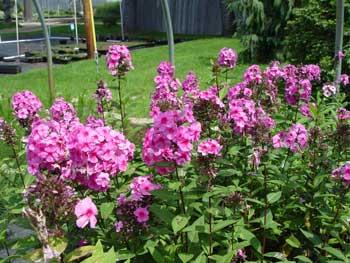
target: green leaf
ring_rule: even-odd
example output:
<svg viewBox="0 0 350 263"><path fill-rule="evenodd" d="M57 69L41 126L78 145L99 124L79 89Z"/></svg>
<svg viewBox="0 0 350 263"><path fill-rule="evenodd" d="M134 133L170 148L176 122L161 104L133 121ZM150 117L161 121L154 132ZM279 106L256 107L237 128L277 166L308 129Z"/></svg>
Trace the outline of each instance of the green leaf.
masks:
<svg viewBox="0 0 350 263"><path fill-rule="evenodd" d="M185 253L179 253L178 255L182 262L185 263L189 262L194 256L193 254Z"/></svg>
<svg viewBox="0 0 350 263"><path fill-rule="evenodd" d="M304 256L301 255L299 256L294 257L300 261L298 262L305 263L313 263L313 261L312 261L308 258Z"/></svg>
<svg viewBox="0 0 350 263"><path fill-rule="evenodd" d="M152 206L151 204L150 210L154 215L164 222L169 225L172 223L172 218L173 220L174 216L169 210L164 207L162 207L159 205L153 204Z"/></svg>
<svg viewBox="0 0 350 263"><path fill-rule="evenodd" d="M283 254L279 252L267 252L269 253L265 253L264 256L266 257L275 258L281 260L287 259L285 258L287 257Z"/></svg>
<svg viewBox="0 0 350 263"><path fill-rule="evenodd" d="M116 254L113 247L108 251L108 252L104 254L103 260L102 263L107 263L116 262L117 258Z"/></svg>
<svg viewBox="0 0 350 263"><path fill-rule="evenodd" d="M172 227L175 234L181 230L187 225L189 221L189 217L182 215L178 215L174 217L172 221Z"/></svg>
<svg viewBox="0 0 350 263"><path fill-rule="evenodd" d="M116 257L117 261L123 260L127 260L135 257L136 256L135 253L133 253L129 251L126 249L118 249L116 253Z"/></svg>
<svg viewBox="0 0 350 263"><path fill-rule="evenodd" d="M344 260L345 263L347 260L347 259L343 253L339 250L331 247L324 247L326 248L322 248L330 254L338 258L339 259Z"/></svg>
<svg viewBox="0 0 350 263"><path fill-rule="evenodd" d="M91 256L94 249L94 246L83 246L74 250L68 254L67 254L65 258L65 262L70 263L68 262L73 262L84 257L86 257Z"/></svg>
<svg viewBox="0 0 350 263"><path fill-rule="evenodd" d="M281 197L282 193L280 190L279 192L269 193L267 196L268 203L271 204L277 202Z"/></svg>
<svg viewBox="0 0 350 263"><path fill-rule="evenodd" d="M66 238L64 237L50 237L49 240L49 244L54 251L59 254L62 254L65 250L67 248L68 242Z"/></svg>
<svg viewBox="0 0 350 263"><path fill-rule="evenodd" d="M38 262L43 259L43 253L42 249L36 249L28 253L24 256L24 259L29 260L31 262Z"/></svg>
<svg viewBox="0 0 350 263"><path fill-rule="evenodd" d="M290 236L290 237L286 239L286 243L287 243L291 246L295 248L300 248L301 244L299 240L293 235Z"/></svg>
<svg viewBox="0 0 350 263"><path fill-rule="evenodd" d="M222 221L216 224L214 224L212 231L212 232L216 232L228 226L233 224L236 221L232 220L225 220L223 221Z"/></svg>
<svg viewBox="0 0 350 263"><path fill-rule="evenodd" d="M115 204L112 202L106 202L108 203L103 203L100 208L101 213L101 217L104 219L106 219L112 214Z"/></svg>
<svg viewBox="0 0 350 263"><path fill-rule="evenodd" d="M314 246L318 246L322 244L322 243L321 239L317 235L307 231L300 229L302 233L303 233L305 237L311 241Z"/></svg>

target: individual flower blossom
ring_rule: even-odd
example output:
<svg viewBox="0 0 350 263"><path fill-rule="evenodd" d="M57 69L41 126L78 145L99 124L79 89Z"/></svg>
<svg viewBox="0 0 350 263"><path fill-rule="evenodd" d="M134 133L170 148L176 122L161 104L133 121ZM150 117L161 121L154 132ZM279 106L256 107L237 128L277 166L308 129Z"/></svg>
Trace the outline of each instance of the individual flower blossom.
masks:
<svg viewBox="0 0 350 263"><path fill-rule="evenodd" d="M26 149L26 153L28 164L28 172L37 176L43 171L47 171L50 173L60 173L69 160L69 153L67 145L67 129L54 120L45 121L47 120L42 120L33 124L32 131L28 137Z"/></svg>
<svg viewBox="0 0 350 263"><path fill-rule="evenodd" d="M134 212L134 214L137 220L137 222L142 223L147 222L149 219L149 213L147 207L139 207L141 208L137 208Z"/></svg>
<svg viewBox="0 0 350 263"><path fill-rule="evenodd" d="M126 171L129 161L133 158L133 154L135 146L126 139L122 133L113 130L107 126L93 128L82 124L75 127L68 137L68 147L70 155L70 169L68 173L64 175L67 178L77 181L81 184L93 190L100 191L106 191L109 187L110 177L113 177L122 172Z"/></svg>
<svg viewBox="0 0 350 263"><path fill-rule="evenodd" d="M300 106L299 109L300 113L304 116L308 118L312 118L312 116L309 105L308 104L304 104Z"/></svg>
<svg viewBox="0 0 350 263"><path fill-rule="evenodd" d="M332 176L334 179L338 179L342 181L344 184L349 185L350 185L350 163L346 163L340 167L337 168L332 171Z"/></svg>
<svg viewBox="0 0 350 263"><path fill-rule="evenodd" d="M112 100L112 92L108 88L106 83L101 80L98 84L94 97L96 99L97 105L97 111L99 114L103 114L104 112L105 103L106 103Z"/></svg>
<svg viewBox="0 0 350 263"><path fill-rule="evenodd" d="M128 236L140 234L148 228L147 222L149 221L150 217L149 213L148 208L152 203L152 191L156 190L161 188L161 186L154 183L152 174L151 175L143 176L135 177L130 185L131 194L127 197L125 194L121 194L117 199L117 220L115 224L115 229L117 233L121 232L125 235Z"/></svg>
<svg viewBox="0 0 350 263"><path fill-rule="evenodd" d="M343 51L338 51L337 57L339 61L340 59L340 61L343 60L344 56L345 58L345 55Z"/></svg>
<svg viewBox="0 0 350 263"><path fill-rule="evenodd" d="M193 98L194 98L198 97L199 91L200 93L199 86L199 85L197 77L194 72L189 72L186 77L182 84L182 87L185 94Z"/></svg>
<svg viewBox="0 0 350 263"><path fill-rule="evenodd" d="M235 263L244 262L247 258L245 251L242 249L238 249L236 255L233 259L231 263Z"/></svg>
<svg viewBox="0 0 350 263"><path fill-rule="evenodd" d="M193 143L199 140L199 136L201 131L201 125L193 118L192 114L187 114L186 111L176 110L178 111L171 111L161 112L154 117L154 122L153 127L148 130L143 141L142 158L148 166L155 166L158 173L163 174L167 174L174 170L175 165L181 166L190 161ZM168 167L162 165L158 166L157 163L169 163Z"/></svg>
<svg viewBox="0 0 350 263"><path fill-rule="evenodd" d="M298 124L293 124L289 130L280 132L274 136L273 135L272 141L274 149L275 148L289 148L293 153L297 152L306 148L308 144L308 133L304 125L297 123Z"/></svg>
<svg viewBox="0 0 350 263"><path fill-rule="evenodd" d="M344 86L348 86L346 85L350 84L350 77L346 74L342 74L341 76L340 74L339 80L338 82Z"/></svg>
<svg viewBox="0 0 350 263"><path fill-rule="evenodd" d="M336 94L336 87L332 84L328 84L324 85L322 89L323 93L324 96L326 97L330 97Z"/></svg>
<svg viewBox="0 0 350 263"><path fill-rule="evenodd" d="M110 46L107 52L106 57L107 68L112 76L116 76L120 77L123 76L129 71L133 69L132 60L131 54L130 53L127 47L123 45L114 45Z"/></svg>
<svg viewBox="0 0 350 263"><path fill-rule="evenodd" d="M164 61L160 63L157 69L158 74L162 77L168 77L173 78L175 73L175 68L171 63L167 61Z"/></svg>
<svg viewBox="0 0 350 263"><path fill-rule="evenodd" d="M143 176L135 177L130 185L131 192L132 196L132 199L137 200L144 197L145 196L150 196L152 191L160 189L160 185L156 184L153 183L153 178L152 174L147 176Z"/></svg>
<svg viewBox="0 0 350 263"><path fill-rule="evenodd" d="M302 80L294 79L288 79L286 82L285 94L285 98L288 104L293 105L297 105L300 101L305 102L309 102L311 97L312 89L312 85L309 79L300 79Z"/></svg>
<svg viewBox="0 0 350 263"><path fill-rule="evenodd" d="M321 77L321 70L319 66L317 65L311 64L307 64L309 65L305 65L300 68L300 73L303 77L303 78L307 79L311 81L319 81Z"/></svg>
<svg viewBox="0 0 350 263"><path fill-rule="evenodd" d="M350 119L350 111L349 111L344 108L339 108L337 112L337 116L338 120L346 120Z"/></svg>
<svg viewBox="0 0 350 263"><path fill-rule="evenodd" d="M36 118L38 118L38 115L37 115L40 110L42 106L42 104L38 97L34 95L31 91L27 91L16 92L12 98L12 107L15 116L22 126L27 127L29 127Z"/></svg>
<svg viewBox="0 0 350 263"><path fill-rule="evenodd" d="M279 62L277 61L273 61L266 69L263 73L263 76L271 83L273 83L282 79L285 77L285 73L283 69L281 67Z"/></svg>
<svg viewBox="0 0 350 263"><path fill-rule="evenodd" d="M86 119L85 125L88 127L93 128L101 127L105 126L104 121L101 119L95 117L91 115Z"/></svg>
<svg viewBox="0 0 350 263"><path fill-rule="evenodd" d="M263 80L263 74L261 70L260 66L256 65L252 65L245 71L244 76L244 82L245 82L249 85L258 85L262 84Z"/></svg>
<svg viewBox="0 0 350 263"><path fill-rule="evenodd" d="M221 150L222 150L222 147L217 140L212 139L208 139L206 140L201 142L198 146L198 151L201 155L205 156L209 155L213 155L217 156L219 155Z"/></svg>
<svg viewBox="0 0 350 263"><path fill-rule="evenodd" d="M77 203L75 207L74 212L77 218L76 223L76 225L80 228L84 228L89 224L90 224L90 228L95 228L97 223L97 219L96 217L98 213L97 207L96 206L93 202L90 197L86 197L85 199L81 200Z"/></svg>
<svg viewBox="0 0 350 263"><path fill-rule="evenodd" d="M230 48L226 48L226 47L221 49L217 59L217 63L220 67L225 68L232 69L236 66L238 58L237 52L234 50Z"/></svg>
<svg viewBox="0 0 350 263"><path fill-rule="evenodd" d="M66 125L67 128L73 124L71 123L78 123L79 121L77 117L77 114L72 104L71 104L67 102L62 98L56 98L50 109L50 113L52 120L59 122Z"/></svg>
<svg viewBox="0 0 350 263"><path fill-rule="evenodd" d="M151 108L150 114L152 118L160 112L171 110L177 110L180 106L180 102L177 96L177 91L181 85L180 81L174 78L174 67L168 62L161 62L157 70L158 74L154 80L156 88L152 95L150 108Z"/></svg>

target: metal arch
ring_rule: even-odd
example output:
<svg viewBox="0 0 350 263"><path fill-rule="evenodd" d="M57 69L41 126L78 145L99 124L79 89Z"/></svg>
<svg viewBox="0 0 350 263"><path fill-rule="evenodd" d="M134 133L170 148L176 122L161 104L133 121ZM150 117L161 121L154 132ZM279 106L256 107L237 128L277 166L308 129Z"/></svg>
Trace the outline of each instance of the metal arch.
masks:
<svg viewBox="0 0 350 263"><path fill-rule="evenodd" d="M55 85L53 77L53 68L52 57L51 44L49 35L47 27L45 21L43 13L40 6L38 2L38 0L33 0L34 5L38 14L41 25L44 35L46 45L47 53L47 60L48 78L49 92L49 96L50 104L52 104L55 97Z"/></svg>
<svg viewBox="0 0 350 263"><path fill-rule="evenodd" d="M169 51L169 59L172 65L175 65L174 48L174 39L172 23L170 11L168 3L168 0L161 0L163 15L164 18L166 23L167 34Z"/></svg>

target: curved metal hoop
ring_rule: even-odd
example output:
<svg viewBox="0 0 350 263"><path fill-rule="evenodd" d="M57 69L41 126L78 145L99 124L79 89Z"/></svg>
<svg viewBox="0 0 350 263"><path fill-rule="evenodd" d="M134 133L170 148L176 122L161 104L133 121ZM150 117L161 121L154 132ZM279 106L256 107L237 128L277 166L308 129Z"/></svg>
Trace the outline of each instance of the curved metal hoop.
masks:
<svg viewBox="0 0 350 263"><path fill-rule="evenodd" d="M55 97L55 85L53 77L53 70L52 55L50 38L48 32L43 13L40 6L38 2L38 0L33 0L36 10L38 14L41 25L44 35L46 45L47 53L47 63L48 75L49 95L50 103L51 105Z"/></svg>
<svg viewBox="0 0 350 263"><path fill-rule="evenodd" d="M161 0L163 15L164 19L165 17L167 33L169 52L169 60L173 66L174 64L175 66L174 49L174 39L172 23L169 6L168 4L168 0Z"/></svg>

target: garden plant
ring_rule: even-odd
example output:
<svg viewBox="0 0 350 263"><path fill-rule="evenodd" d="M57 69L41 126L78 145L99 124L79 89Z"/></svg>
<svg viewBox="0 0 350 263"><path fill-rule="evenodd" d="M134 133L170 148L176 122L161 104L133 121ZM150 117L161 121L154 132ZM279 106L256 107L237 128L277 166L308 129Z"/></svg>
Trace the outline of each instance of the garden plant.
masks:
<svg viewBox="0 0 350 263"><path fill-rule="evenodd" d="M96 109L86 120L79 119L73 104L58 97L47 111L36 95L29 91L18 91L12 98L13 119L0 119L0 136L10 157L1 160L0 173L5 183L1 207L1 244L7 249L16 249L16 255L6 258L7 262L16 257L23 257L33 262L198 262L350 262L350 213L349 204L350 166L349 160L350 114L344 93L337 93L336 85L349 86L349 76L344 74L334 83L323 83L319 65L284 65L274 60L266 69L253 64L244 72L241 82L233 84L230 79L238 62L237 51L227 48L221 49L217 58L212 61L211 81L206 88L200 88L195 72L189 72L183 82L176 78L175 67L168 62L161 62L155 72L154 85L149 112L152 123L137 134L143 138L142 143L134 143L122 94L124 81L133 68L131 55L126 46L110 46L107 56L107 69L119 85L116 98L103 80L99 82L95 93ZM26 226L31 225L34 235L15 241L9 240L7 227L11 224Z"/></svg>

